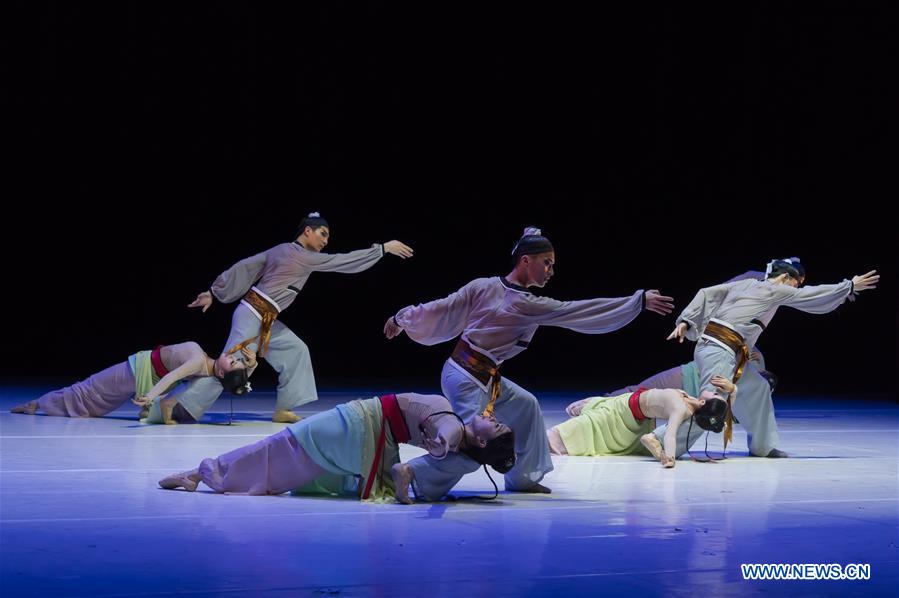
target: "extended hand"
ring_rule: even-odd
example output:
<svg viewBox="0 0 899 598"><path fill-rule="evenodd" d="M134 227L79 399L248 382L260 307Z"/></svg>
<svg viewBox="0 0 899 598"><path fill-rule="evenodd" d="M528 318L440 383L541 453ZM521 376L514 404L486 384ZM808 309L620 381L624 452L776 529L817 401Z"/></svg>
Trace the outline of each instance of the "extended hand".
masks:
<svg viewBox="0 0 899 598"><path fill-rule="evenodd" d="M412 248L397 240L392 240L384 244L384 252L398 256L405 259L413 256L414 252Z"/></svg>
<svg viewBox="0 0 899 598"><path fill-rule="evenodd" d="M200 293L194 301L188 305L189 308L202 307L202 311L204 314L213 303L213 299L212 295L210 291L205 291Z"/></svg>
<svg viewBox="0 0 899 598"><path fill-rule="evenodd" d="M387 339L392 339L394 338L403 332L403 328L398 325L395 321L395 319L392 315L386 322L383 330L385 335Z"/></svg>
<svg viewBox="0 0 899 598"><path fill-rule="evenodd" d="M675 327L675 328L669 335L666 339L667 340L677 339L681 344L685 337L687 328L687 324L684 322L682 322Z"/></svg>
<svg viewBox="0 0 899 598"><path fill-rule="evenodd" d="M876 288L876 286L879 281L879 275L875 269L863 275L858 275L852 278L853 288L853 292L857 293L866 290Z"/></svg>
<svg viewBox="0 0 899 598"><path fill-rule="evenodd" d="M645 309L661 315L669 315L673 310L674 306L672 297L664 296L657 290L650 290L645 293Z"/></svg>

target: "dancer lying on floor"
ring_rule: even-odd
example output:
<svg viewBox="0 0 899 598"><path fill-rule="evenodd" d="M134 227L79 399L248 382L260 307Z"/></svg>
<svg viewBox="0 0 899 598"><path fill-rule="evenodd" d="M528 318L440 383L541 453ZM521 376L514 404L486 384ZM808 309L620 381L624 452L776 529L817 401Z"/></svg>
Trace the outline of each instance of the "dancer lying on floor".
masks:
<svg viewBox="0 0 899 598"><path fill-rule="evenodd" d="M256 366L255 354L248 350L243 351L243 359L222 353L216 360L209 357L196 342L189 341L171 345L161 345L152 351L140 351L130 356L126 361L110 367L70 386L49 392L38 399L14 407L10 412L33 415L40 411L44 415L70 417L99 417L114 411L130 399L142 407L149 407L158 399L163 421L167 423L176 423L176 419L192 420L189 414L180 409L173 398L167 398L165 393L182 380L213 376L224 389L235 394L243 394L247 389L247 378Z"/></svg>
<svg viewBox="0 0 899 598"><path fill-rule="evenodd" d="M587 456L643 454L648 451L667 468L674 467L677 429L681 423L693 418L700 429L718 432L723 430L728 403L719 392L703 391L697 399L679 388L644 389L611 397L594 397L572 404L567 411L573 418L546 431L552 454L560 455ZM732 402L736 397L736 386L723 376L715 376L711 382L726 398L729 394ZM669 422L663 446L651 432L655 426L655 419L664 419Z"/></svg>
<svg viewBox="0 0 899 598"><path fill-rule="evenodd" d="M451 410L449 402L443 396L404 393L352 401L302 420L263 440L202 461L198 468L163 478L158 484L165 489L183 488L193 492L201 481L218 493L234 493L255 495L280 494L293 490L300 494L316 490L333 493L347 487L345 476L361 476L358 493L363 500L394 497L400 502L409 504L408 488L415 481L410 468L399 462L399 442L425 448L434 458L440 459L452 453L461 453L482 464L487 464L503 474L515 464L514 437L511 429L491 416L476 416L466 425Z"/></svg>

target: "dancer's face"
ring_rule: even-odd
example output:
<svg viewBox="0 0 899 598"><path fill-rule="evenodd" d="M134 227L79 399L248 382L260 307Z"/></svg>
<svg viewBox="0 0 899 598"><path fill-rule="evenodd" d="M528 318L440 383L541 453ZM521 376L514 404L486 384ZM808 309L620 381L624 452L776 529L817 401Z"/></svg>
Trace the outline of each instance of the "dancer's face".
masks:
<svg viewBox="0 0 899 598"><path fill-rule="evenodd" d="M522 260L526 262L528 286L544 287L554 275L555 255L553 251L540 254L530 255L523 256Z"/></svg>
<svg viewBox="0 0 899 598"><path fill-rule="evenodd" d="M487 417L477 414L471 422L471 426L472 432L476 439L485 443L510 430L508 426L497 421L492 415Z"/></svg>
<svg viewBox="0 0 899 598"><path fill-rule="evenodd" d="M330 235L329 228L325 226L322 226L314 229L307 226L301 236L305 248L313 251L320 252L328 245Z"/></svg>
<svg viewBox="0 0 899 598"><path fill-rule="evenodd" d="M216 372L223 375L233 370L246 369L245 363L235 354L221 354L215 364Z"/></svg>
<svg viewBox="0 0 899 598"><path fill-rule="evenodd" d="M723 397L713 391L709 390L705 390L700 394L699 399L700 403L703 404L707 401L714 399L723 399Z"/></svg>

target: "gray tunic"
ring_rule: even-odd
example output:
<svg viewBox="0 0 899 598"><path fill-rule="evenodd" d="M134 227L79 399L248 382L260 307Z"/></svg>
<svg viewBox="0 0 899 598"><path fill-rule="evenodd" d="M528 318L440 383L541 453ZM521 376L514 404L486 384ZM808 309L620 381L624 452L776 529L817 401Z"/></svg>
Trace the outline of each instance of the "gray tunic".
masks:
<svg viewBox="0 0 899 598"><path fill-rule="evenodd" d="M354 251L344 254L326 254L307 250L297 242L279 244L268 250L240 261L224 272L216 279L210 289L215 298L224 303L230 303L240 299L254 286L277 304L280 312L289 307L305 284L312 272L359 273L371 267L384 255L382 245L377 244L368 249Z"/></svg>
<svg viewBox="0 0 899 598"><path fill-rule="evenodd" d="M751 320L758 320L767 327L779 306L788 306L809 313L822 314L832 311L842 304L852 291L852 283L848 280L835 284L811 286L796 288L786 285L750 279L702 288L677 319L677 323L686 322L690 325L685 336L692 341L699 340L711 318L724 321L740 334L751 349L764 329Z"/></svg>
<svg viewBox="0 0 899 598"><path fill-rule="evenodd" d="M229 303L239 300L253 287L275 304L280 313L292 303L313 271L355 273L371 268L383 255L383 246L378 244L369 249L359 250L344 254L323 254L305 249L297 242L280 244L266 251L240 261L221 274L212 285L211 292L220 302ZM264 358L278 373L279 381L275 410L289 410L318 399L308 346L280 321L275 321L272 327L269 349ZM199 379L191 383L179 396L178 402L198 421L222 392L221 384L211 379ZM258 335L261 323L260 315L244 300L234 310L231 329L224 352L244 340ZM255 342L249 345L250 350L259 350Z"/></svg>
<svg viewBox="0 0 899 598"><path fill-rule="evenodd" d="M402 309L395 316L397 322L413 340L428 346L450 340L460 335L475 349L483 353L499 364L525 350L540 325L557 326L585 333L597 334L617 330L632 321L643 309L643 291L638 291L629 297L575 301L561 301L539 297L498 277L476 279L444 299ZM505 474L505 487L511 490L525 490L537 483L553 468L539 404L535 396L503 376L495 408L496 418L514 431L517 461L513 469ZM413 483L418 497L436 500L447 493L464 475L477 469L478 464L464 455L454 453L439 461L425 455L408 462L415 474ZM442 391L452 403L454 411L467 421L483 410L489 399L488 388L449 358L444 366L441 379Z"/></svg>
<svg viewBox="0 0 899 598"><path fill-rule="evenodd" d="M689 322L687 338L698 341L694 351L694 357L699 375L699 391L715 389L710 380L716 373L731 379L736 367L736 357L731 350L706 337L701 339L705 327L712 318L724 321L741 334L749 347L753 348L764 328L750 321L755 318L767 327L779 306L784 305L811 313L827 313L839 306L852 291L852 283L848 279L838 284L812 286L800 288L750 278L701 289L677 320ZM738 384L741 393L733 406L734 414L747 431L750 451L753 455L764 456L779 443L770 387L750 362ZM683 423L678 430L677 457L688 449L686 434L689 427ZM667 426L663 425L654 431L658 439L663 439ZM703 435L695 432L690 437L691 444Z"/></svg>
<svg viewBox="0 0 899 598"><path fill-rule="evenodd" d="M562 301L533 295L525 289L508 283L501 277L475 279L443 299L401 309L396 315L396 320L410 338L422 344L432 345L454 339L461 334L464 340L498 364L525 351L539 326L557 326L588 334L599 334L614 331L628 324L641 312L643 291L637 291L632 296L617 298L603 298L575 301Z"/></svg>

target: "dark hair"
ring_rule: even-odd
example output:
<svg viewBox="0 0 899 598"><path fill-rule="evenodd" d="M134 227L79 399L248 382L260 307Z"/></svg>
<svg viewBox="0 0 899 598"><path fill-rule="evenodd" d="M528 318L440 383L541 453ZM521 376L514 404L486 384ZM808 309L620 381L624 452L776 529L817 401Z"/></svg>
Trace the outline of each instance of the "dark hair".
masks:
<svg viewBox="0 0 899 598"><path fill-rule="evenodd" d="M767 278L775 278L785 273L799 282L805 277L805 269L796 258L792 258L790 261L784 260L773 260L771 264L771 271L768 273Z"/></svg>
<svg viewBox="0 0 899 598"><path fill-rule="evenodd" d="M719 398L707 399L704 404L695 411L694 416L697 425L704 430L720 433L724 429L726 415L728 410L728 406L727 402Z"/></svg>
<svg viewBox="0 0 899 598"><path fill-rule="evenodd" d="M328 222L317 212L312 212L302 219L300 223L294 238L301 236L307 226L312 228L314 230L322 227L326 227L330 228Z"/></svg>
<svg viewBox="0 0 899 598"><path fill-rule="evenodd" d="M242 368L232 370L226 373L222 377L218 378L225 390L226 390L236 395L241 395L247 392L248 373L246 369Z"/></svg>
<svg viewBox="0 0 899 598"><path fill-rule="evenodd" d="M765 370L759 370L758 372L768 383L772 392L774 391L777 385L778 380L777 376L773 373L769 371Z"/></svg>
<svg viewBox="0 0 899 598"><path fill-rule="evenodd" d="M542 231L538 228L534 227L527 227L522 235L516 243L512 251L512 267L514 268L518 263L521 257L525 255L533 255L555 251L549 239L542 235Z"/></svg>
<svg viewBox="0 0 899 598"><path fill-rule="evenodd" d="M516 458L514 444L514 432L509 430L488 441L484 447L465 444L460 448L461 452L482 465L489 465L499 473L506 473L515 466Z"/></svg>

